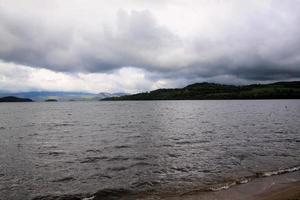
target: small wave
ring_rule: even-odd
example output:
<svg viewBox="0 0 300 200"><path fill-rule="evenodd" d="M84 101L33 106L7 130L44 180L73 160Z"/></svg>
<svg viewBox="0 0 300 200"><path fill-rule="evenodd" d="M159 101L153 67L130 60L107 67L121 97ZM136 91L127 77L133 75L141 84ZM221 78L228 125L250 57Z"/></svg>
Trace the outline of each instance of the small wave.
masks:
<svg viewBox="0 0 300 200"><path fill-rule="evenodd" d="M110 158L109 157L108 161L123 161L130 160L128 159L130 158L121 156L118 156Z"/></svg>
<svg viewBox="0 0 300 200"><path fill-rule="evenodd" d="M97 162L101 160L105 160L109 158L105 156L101 156L103 157L87 157L83 160L79 162L82 163L93 163Z"/></svg>
<svg viewBox="0 0 300 200"><path fill-rule="evenodd" d="M274 176L289 173L295 172L300 170L300 166L296 166L290 168L282 169L274 171L264 172L257 172L256 175L253 176L243 177L236 180L231 181L208 188L208 191L215 191L226 190L236 185L245 184L256 178L260 178Z"/></svg>
<svg viewBox="0 0 300 200"><path fill-rule="evenodd" d="M275 132L273 133L280 134L284 133L284 131L273 131Z"/></svg>
<svg viewBox="0 0 300 200"><path fill-rule="evenodd" d="M119 146L114 146L114 148L119 149L130 148L132 146L126 145L117 145Z"/></svg>
<svg viewBox="0 0 300 200"><path fill-rule="evenodd" d="M83 160L79 162L82 163L92 163L97 162L101 160L104 160L112 162L113 161L125 161L130 159L128 157L118 156L113 157L101 156L97 157L99 156L94 156L96 157L87 157Z"/></svg>
<svg viewBox="0 0 300 200"><path fill-rule="evenodd" d="M138 162L136 163L131 165L130 168L132 167L145 166L153 166L156 164L152 164L145 162Z"/></svg>
<svg viewBox="0 0 300 200"><path fill-rule="evenodd" d="M44 155L57 156L62 155L67 153L64 151L57 150L57 151L43 152L39 152L40 155Z"/></svg>
<svg viewBox="0 0 300 200"><path fill-rule="evenodd" d="M49 152L48 154L53 156L57 156L67 153L63 151L51 151L53 152Z"/></svg>
<svg viewBox="0 0 300 200"><path fill-rule="evenodd" d="M194 141L180 141L175 143L181 145L190 144L195 144L204 143L208 143L211 141L205 140L198 140Z"/></svg>
<svg viewBox="0 0 300 200"><path fill-rule="evenodd" d="M71 126L75 126L75 124L73 123L55 123L50 125L53 127L62 127Z"/></svg>
<svg viewBox="0 0 300 200"><path fill-rule="evenodd" d="M178 154L174 154L170 153L166 155L170 156L168 157L177 158L181 156Z"/></svg>
<svg viewBox="0 0 300 200"><path fill-rule="evenodd" d="M67 194L63 195L52 195L38 196L33 198L32 200L81 200L86 199L84 200L89 200L86 194Z"/></svg>
<svg viewBox="0 0 300 200"><path fill-rule="evenodd" d="M291 138L288 138L283 141L290 142L295 142L295 139Z"/></svg>
<svg viewBox="0 0 300 200"><path fill-rule="evenodd" d="M147 160L147 158L145 157L135 157L131 159L133 160L140 161Z"/></svg>
<svg viewBox="0 0 300 200"><path fill-rule="evenodd" d="M51 182L67 182L76 180L76 179L70 176L71 177L66 177L59 179L54 180Z"/></svg>
<svg viewBox="0 0 300 200"><path fill-rule="evenodd" d="M161 174L159 175L163 174L164 174L164 175L168 173L168 171L164 169L160 169L162 170L153 170L152 173L157 174Z"/></svg>
<svg viewBox="0 0 300 200"><path fill-rule="evenodd" d="M128 167L124 167L122 166L120 167L114 167L108 168L108 170L113 171L123 171L128 169Z"/></svg>
<svg viewBox="0 0 300 200"><path fill-rule="evenodd" d="M230 183L226 183L221 186L213 187L209 188L209 191L215 191L226 190L230 188L231 187L236 185L236 182L228 182Z"/></svg>
<svg viewBox="0 0 300 200"><path fill-rule="evenodd" d="M245 177L241 178L237 180L227 182L213 187L208 188L208 191L212 191L214 192L222 190L226 190L236 185L245 184L252 180L252 178L250 177Z"/></svg>
<svg viewBox="0 0 300 200"><path fill-rule="evenodd" d="M267 177L277 175L288 173L289 173L293 172L298 171L300 170L300 166L295 166L295 167L284 169L282 169L274 171L264 172L260 173L256 173L257 177Z"/></svg>
<svg viewBox="0 0 300 200"><path fill-rule="evenodd" d="M202 169L204 170L200 170L200 172L206 173L210 173L214 171L213 169Z"/></svg>
<svg viewBox="0 0 300 200"><path fill-rule="evenodd" d="M97 192L93 195L94 198L92 199L97 199L114 200L119 199L123 197L129 197L133 195L133 192L129 190L123 189L104 189Z"/></svg>
<svg viewBox="0 0 300 200"><path fill-rule="evenodd" d="M38 136L40 134L36 133L32 133L27 136L33 137L34 136Z"/></svg>
<svg viewBox="0 0 300 200"><path fill-rule="evenodd" d="M35 125L35 123L30 123L32 124L27 124L20 127L26 127L24 128L29 127L34 127Z"/></svg>
<svg viewBox="0 0 300 200"><path fill-rule="evenodd" d="M99 153L103 152L102 151L98 149L89 149L87 150L86 151L86 152Z"/></svg>
<svg viewBox="0 0 300 200"><path fill-rule="evenodd" d="M0 127L0 130L5 130L5 127Z"/></svg>
<svg viewBox="0 0 300 200"><path fill-rule="evenodd" d="M43 145L42 148L51 149L57 149L59 147L55 145Z"/></svg>
<svg viewBox="0 0 300 200"><path fill-rule="evenodd" d="M169 144L163 144L159 146L157 147L173 147L173 145Z"/></svg>
<svg viewBox="0 0 300 200"><path fill-rule="evenodd" d="M134 138L132 139L136 138L139 138L143 136L138 135L134 135L132 136L127 137L130 138Z"/></svg>
<svg viewBox="0 0 300 200"><path fill-rule="evenodd" d="M111 179L114 177L105 174L99 173L100 174L95 174L91 176L90 177L90 178L94 178L94 177L102 179L103 178L107 179Z"/></svg>
<svg viewBox="0 0 300 200"><path fill-rule="evenodd" d="M136 182L132 184L131 185L132 188L139 188L152 187L156 185L158 185L161 183L158 181L145 181L143 182Z"/></svg>
<svg viewBox="0 0 300 200"><path fill-rule="evenodd" d="M94 196L90 197L86 197L81 200L92 200L96 197Z"/></svg>
<svg viewBox="0 0 300 200"><path fill-rule="evenodd" d="M190 171L190 168L188 167L171 167L170 169L181 172L185 172L186 173Z"/></svg>

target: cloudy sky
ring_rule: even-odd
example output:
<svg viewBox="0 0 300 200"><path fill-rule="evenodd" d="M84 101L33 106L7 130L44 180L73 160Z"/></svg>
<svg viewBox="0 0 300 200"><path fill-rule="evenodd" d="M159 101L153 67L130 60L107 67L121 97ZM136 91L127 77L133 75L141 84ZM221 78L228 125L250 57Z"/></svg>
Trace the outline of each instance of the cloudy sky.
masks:
<svg viewBox="0 0 300 200"><path fill-rule="evenodd" d="M300 80L300 0L145 0L9 0L0 0L0 91L31 91L36 90L59 91L114 92L128 92L132 93L166 87L179 87L194 82L209 81L221 83L242 84L271 82L285 80Z"/></svg>

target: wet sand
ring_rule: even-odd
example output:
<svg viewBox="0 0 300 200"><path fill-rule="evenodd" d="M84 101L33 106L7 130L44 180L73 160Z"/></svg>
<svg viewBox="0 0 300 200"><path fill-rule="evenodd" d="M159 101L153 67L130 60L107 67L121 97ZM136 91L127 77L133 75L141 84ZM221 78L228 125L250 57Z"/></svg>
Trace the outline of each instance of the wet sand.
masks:
<svg viewBox="0 0 300 200"><path fill-rule="evenodd" d="M300 183L298 183L298 184L290 186L286 188L282 189L278 191L272 192L268 194L265 195L265 197L262 197L261 200L300 200Z"/></svg>
<svg viewBox="0 0 300 200"><path fill-rule="evenodd" d="M184 194L180 196L174 197L165 197L162 199L169 200L300 200L300 171L297 172L269 177L256 179L246 184L238 185L226 190L223 190L215 192L196 192L189 194Z"/></svg>

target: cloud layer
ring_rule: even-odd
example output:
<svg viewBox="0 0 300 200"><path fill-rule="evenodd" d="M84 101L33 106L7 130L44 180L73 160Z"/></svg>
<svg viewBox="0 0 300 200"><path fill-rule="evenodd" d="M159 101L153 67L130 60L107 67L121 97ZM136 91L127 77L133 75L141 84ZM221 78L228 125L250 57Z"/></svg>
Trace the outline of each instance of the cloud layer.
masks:
<svg viewBox="0 0 300 200"><path fill-rule="evenodd" d="M7 82L1 81L2 87L11 80L19 80L17 71L27 67L27 71L34 70L47 71L64 76L65 81L72 77L86 76L86 80L80 79L79 83L71 78L67 89L74 90L106 90L135 91L146 90L162 86L175 86L201 80L219 81L229 83L240 83L300 79L300 8L300 0L255 0L246 2L241 0L206 0L194 1L190 0L158 1L113 0L109 2L92 0L88 1L78 0L71 1L65 0L46 0L42 2L35 0L22 1L12 0L2 0L0 6L0 75L5 76L4 71L10 70L12 65L16 68L10 72L16 76L6 77ZM110 76L134 82L132 87L111 80L110 87L102 86ZM147 84L141 87L144 83L138 78L130 77L136 73L142 73ZM47 75L40 74L39 86L47 84ZM127 79L118 75L129 72ZM83 85L89 85L94 89L88 89ZM98 87L91 86L96 80ZM30 87L29 80L23 80ZM60 86L52 87L53 91ZM44 86L39 88L48 89Z"/></svg>

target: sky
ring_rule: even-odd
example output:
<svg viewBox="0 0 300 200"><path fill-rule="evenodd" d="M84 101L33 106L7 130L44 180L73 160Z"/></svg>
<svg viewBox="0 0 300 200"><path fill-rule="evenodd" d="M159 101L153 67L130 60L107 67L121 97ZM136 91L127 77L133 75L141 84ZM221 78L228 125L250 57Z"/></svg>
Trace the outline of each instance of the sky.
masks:
<svg viewBox="0 0 300 200"><path fill-rule="evenodd" d="M150 0L7 0L0 0L0 91L13 92L36 91L75 91L96 93L101 92L124 92L133 93L161 88L183 87L188 84L203 81L237 85L283 81L300 80L300 0Z"/></svg>

